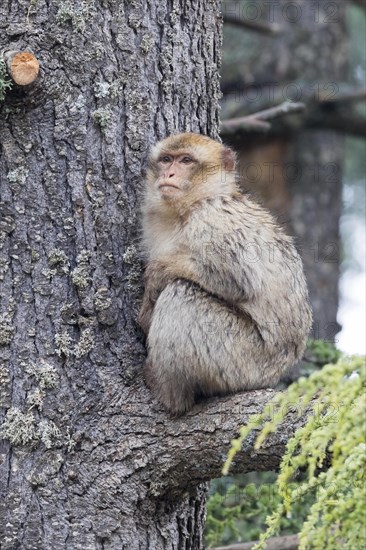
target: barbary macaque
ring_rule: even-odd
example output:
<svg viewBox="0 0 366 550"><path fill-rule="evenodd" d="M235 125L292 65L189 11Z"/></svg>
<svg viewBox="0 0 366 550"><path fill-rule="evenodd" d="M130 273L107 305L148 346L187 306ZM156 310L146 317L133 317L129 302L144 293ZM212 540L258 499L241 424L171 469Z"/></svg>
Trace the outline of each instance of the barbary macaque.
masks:
<svg viewBox="0 0 366 550"><path fill-rule="evenodd" d="M173 414L179 415L191 409L197 398L275 386L284 372L302 357L312 320L302 262L291 240L275 222L270 213L240 192L236 182L235 158L231 149L203 135L185 133L172 136L158 143L150 153L143 207L143 248L146 256L145 291L139 321L147 336L148 354L144 370L146 382L163 406Z"/></svg>

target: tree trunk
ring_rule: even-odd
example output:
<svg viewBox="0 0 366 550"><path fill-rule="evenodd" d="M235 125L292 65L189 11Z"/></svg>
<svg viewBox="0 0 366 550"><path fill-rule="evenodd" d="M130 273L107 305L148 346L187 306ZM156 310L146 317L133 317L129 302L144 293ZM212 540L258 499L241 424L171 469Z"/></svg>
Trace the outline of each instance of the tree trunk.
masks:
<svg viewBox="0 0 366 550"><path fill-rule="evenodd" d="M0 372L2 417L0 545L2 549L101 549L202 548L205 491L198 471L193 481L180 446L188 443L193 454L195 439L187 430L188 421L171 422L161 410L153 410L149 393L142 382L141 371L145 350L136 317L142 287L138 243L139 197L142 182L141 173L150 143L173 132L193 130L217 137L221 30L218 0L191 2L145 0L141 2L102 0L33 2L18 0L0 3L0 51L33 51L41 64L40 76L30 87L12 87L1 107L0 134L1 138L0 267L1 293L0 342ZM175 483L174 495L168 488Z"/></svg>

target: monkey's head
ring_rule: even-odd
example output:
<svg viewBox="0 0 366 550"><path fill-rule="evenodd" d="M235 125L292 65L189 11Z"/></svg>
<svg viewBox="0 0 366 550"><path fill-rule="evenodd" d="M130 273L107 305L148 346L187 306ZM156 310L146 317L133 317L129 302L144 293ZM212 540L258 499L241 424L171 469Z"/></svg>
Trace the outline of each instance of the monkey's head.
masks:
<svg viewBox="0 0 366 550"><path fill-rule="evenodd" d="M202 135L191 133L183 133L166 138L155 145L150 153L147 174L147 190L150 196L169 204L187 205L205 197L213 197L217 195L228 194L236 191L235 176L235 159L233 151L222 144Z"/></svg>

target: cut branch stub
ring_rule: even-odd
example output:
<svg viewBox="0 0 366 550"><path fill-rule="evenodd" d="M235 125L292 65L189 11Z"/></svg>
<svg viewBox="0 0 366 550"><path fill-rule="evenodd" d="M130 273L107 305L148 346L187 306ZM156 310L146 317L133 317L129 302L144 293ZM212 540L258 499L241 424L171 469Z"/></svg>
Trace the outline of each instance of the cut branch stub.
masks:
<svg viewBox="0 0 366 550"><path fill-rule="evenodd" d="M20 86L24 86L33 83L36 79L39 73L39 62L33 53L26 51L10 51L4 53L3 57L8 69L9 74L14 82Z"/></svg>

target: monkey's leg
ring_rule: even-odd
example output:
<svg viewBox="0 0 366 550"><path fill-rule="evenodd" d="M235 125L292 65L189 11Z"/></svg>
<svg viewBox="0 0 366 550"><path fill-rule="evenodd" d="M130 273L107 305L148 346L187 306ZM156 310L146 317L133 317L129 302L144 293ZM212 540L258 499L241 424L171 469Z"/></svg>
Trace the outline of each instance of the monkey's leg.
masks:
<svg viewBox="0 0 366 550"><path fill-rule="evenodd" d="M189 381L180 372L176 370L170 373L152 363L150 356L146 361L144 368L144 377L147 385L165 408L173 414L179 416L192 408L194 403L194 398L195 392Z"/></svg>
<svg viewBox="0 0 366 550"><path fill-rule="evenodd" d="M235 391L261 386L260 376L261 368L257 366L254 350L262 345L253 324L224 303L191 283L179 280L168 285L161 293L155 305L148 337L149 352L145 372L147 383L162 404L170 411L176 414L180 414L191 408L197 396L226 394Z"/></svg>

